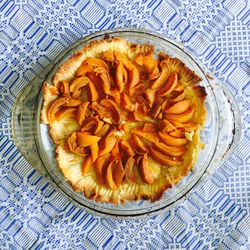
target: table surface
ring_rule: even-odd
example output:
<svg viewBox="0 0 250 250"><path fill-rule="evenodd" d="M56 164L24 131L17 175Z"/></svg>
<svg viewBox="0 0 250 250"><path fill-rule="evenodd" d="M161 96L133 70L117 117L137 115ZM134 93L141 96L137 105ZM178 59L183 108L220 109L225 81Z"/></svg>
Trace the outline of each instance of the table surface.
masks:
<svg viewBox="0 0 250 250"><path fill-rule="evenodd" d="M112 0L72 1L62 0L58 1L18 0L0 0L0 245L0 249L162 249L250 249L250 104L250 1L246 0L212 0L172 0L166 1L146 0L116 1ZM238 147L225 163L213 175L211 179L179 206L164 214L150 218L126 221L100 218L87 213L71 204L38 174L17 150L14 144L11 129L11 111L16 98L24 86L43 69L65 48L78 39L96 31L117 27L137 27L156 31L183 44L187 50L195 54L196 59L201 62L219 79L228 87L237 100L242 115L242 137Z"/></svg>

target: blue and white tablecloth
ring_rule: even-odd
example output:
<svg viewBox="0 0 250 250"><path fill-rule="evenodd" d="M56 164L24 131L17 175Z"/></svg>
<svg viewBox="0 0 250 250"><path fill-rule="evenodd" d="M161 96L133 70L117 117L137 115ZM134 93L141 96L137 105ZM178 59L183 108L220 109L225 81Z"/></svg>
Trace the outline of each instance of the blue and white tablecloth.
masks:
<svg viewBox="0 0 250 250"><path fill-rule="evenodd" d="M0 249L134 249L250 249L250 78L250 0L159 0L118 0L90 0L86 1L74 0L0 0L0 7ZM14 145L11 129L11 112L15 99L25 85L44 68L65 48L81 37L96 31L117 27L138 27L157 31L181 43L195 54L196 58L225 83L237 100L241 111L243 127L241 142L235 152L202 188L198 190L186 201L167 213L152 218L126 221L100 218L87 213L72 205L29 165Z"/></svg>

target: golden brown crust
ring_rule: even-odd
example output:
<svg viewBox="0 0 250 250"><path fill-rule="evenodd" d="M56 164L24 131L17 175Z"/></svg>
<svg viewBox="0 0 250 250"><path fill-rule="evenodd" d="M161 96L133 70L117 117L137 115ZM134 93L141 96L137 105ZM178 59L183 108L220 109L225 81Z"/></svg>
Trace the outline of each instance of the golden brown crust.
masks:
<svg viewBox="0 0 250 250"><path fill-rule="evenodd" d="M190 148L189 157L185 158L183 164L179 168L173 167L162 167L157 181L150 185L140 181L135 184L124 181L119 188L113 190L104 185L100 185L93 166L87 172L83 177L82 172L82 164L85 158L64 149L65 141L71 133L80 129L79 125L72 118L66 118L62 120L53 122L50 126L50 134L56 146L56 150L55 154L58 165L67 180L76 192L83 192L87 198L100 202L107 202L117 204L124 203L128 200L137 200L144 199L153 202L161 199L165 191L180 181L183 177L187 175L194 165L199 149L199 132L205 120L206 114L204 105L204 101L206 96L205 88L197 85L201 78L198 76L183 63L179 59L170 57L164 53L160 53L159 57L160 61L165 60L170 68L170 72L178 72L179 82L185 86L188 94L194 98L194 104L197 110L195 118L199 124L195 135L195 139L191 144L191 149L193 146L193 153ZM111 51L116 51L125 54L129 59L133 59L140 54L145 56L154 53L154 46L146 44L135 44L116 37L115 38L93 41L77 52L59 67L54 76L52 82L54 86L45 83L43 89L44 100L41 118L42 122L48 124L47 114L47 110L50 105L59 95L59 83L64 80L69 81L73 79L77 70L87 57L99 57L102 52ZM191 153L193 154L190 160Z"/></svg>
<svg viewBox="0 0 250 250"><path fill-rule="evenodd" d="M51 102L52 102L57 98L59 93L58 89L54 86L50 85L46 82L44 82L42 89L44 101L43 99L43 106L41 112L41 122L45 124L46 124L50 123L48 121L47 114L47 110Z"/></svg>

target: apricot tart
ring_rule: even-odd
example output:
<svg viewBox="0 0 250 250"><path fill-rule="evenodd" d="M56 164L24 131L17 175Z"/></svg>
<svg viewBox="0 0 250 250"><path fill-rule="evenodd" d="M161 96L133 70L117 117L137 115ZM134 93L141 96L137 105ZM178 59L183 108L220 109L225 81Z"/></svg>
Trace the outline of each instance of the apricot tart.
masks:
<svg viewBox="0 0 250 250"><path fill-rule="evenodd" d="M59 167L66 179L76 192L83 192L86 197L101 202L108 202L117 204L129 200L146 199L152 201L159 200L167 189L178 183L193 167L202 144L199 138L199 133L203 126L206 115L204 103L206 95L205 88L197 84L202 80L181 61L161 52L155 55L154 46L147 44L137 44L117 37L92 42L77 52L59 67L54 75L51 85L45 82L43 88L43 95L42 122L48 124L51 137L56 146L55 155Z"/></svg>

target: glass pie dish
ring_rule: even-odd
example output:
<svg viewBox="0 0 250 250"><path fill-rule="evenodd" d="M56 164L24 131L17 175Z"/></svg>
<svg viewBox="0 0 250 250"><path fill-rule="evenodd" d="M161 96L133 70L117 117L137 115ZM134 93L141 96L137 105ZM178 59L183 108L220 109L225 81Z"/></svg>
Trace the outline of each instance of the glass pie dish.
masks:
<svg viewBox="0 0 250 250"><path fill-rule="evenodd" d="M53 186L65 196L74 204L87 211L98 215L122 218L134 218L157 214L167 210L181 202L209 177L214 170L220 167L235 147L240 137L240 119L237 105L233 97L230 93L219 81L212 79L202 65L198 64L192 57L191 53L186 53L184 48L179 44L156 33L150 31L138 29L118 29L114 30L104 31L92 34L77 41L64 51L42 72L25 88L17 99L13 110L12 119L12 127L14 139L17 146L23 155L32 165L36 169L52 183ZM52 141L49 134L47 125L41 123L40 119L43 97L41 89L43 82L50 82L58 67L70 58L73 53L92 41L102 39L107 36L118 37L137 43L148 43L154 45L157 53L162 51L169 55L180 59L202 79L200 85L205 87L207 94L205 105L207 112L207 118L203 129L200 134L201 140L205 145L205 148L199 152L198 160L190 173L181 180L179 184L166 191L163 196L159 201L151 202L142 200L138 201L129 201L125 204L116 205L107 203L100 203L88 199L81 193L75 192L65 179L58 167L54 154L55 146Z"/></svg>

